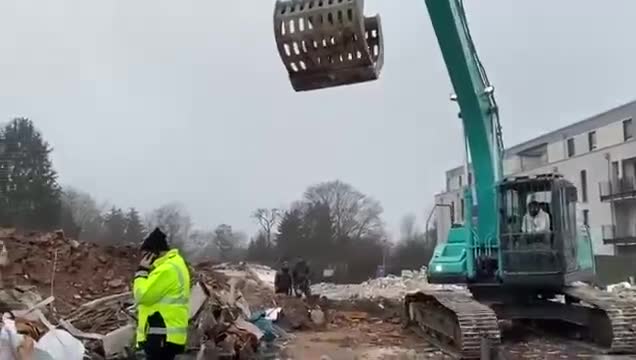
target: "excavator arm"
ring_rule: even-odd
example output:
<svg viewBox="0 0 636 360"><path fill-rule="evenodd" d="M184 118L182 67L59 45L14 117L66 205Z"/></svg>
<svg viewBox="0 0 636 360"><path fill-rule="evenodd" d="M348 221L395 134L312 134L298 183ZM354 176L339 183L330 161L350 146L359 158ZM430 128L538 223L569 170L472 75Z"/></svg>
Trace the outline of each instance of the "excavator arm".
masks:
<svg viewBox="0 0 636 360"><path fill-rule="evenodd" d="M496 245L498 222L496 183L500 180L502 172L502 144L500 128L497 115L498 111L494 97L494 88L489 82L478 56L469 29L461 0L425 0L430 17L455 94L452 98L458 102L470 160L474 172L476 200L479 210L475 241L473 245L477 250ZM466 223L469 228L473 219L466 219Z"/></svg>
<svg viewBox="0 0 636 360"><path fill-rule="evenodd" d="M501 261L498 237L498 193L496 185L501 180L503 146L496 102L494 96L494 88L490 83L478 56L467 22L462 0L425 0L426 4L439 46L455 93L451 98L458 103L468 152L467 156L472 166L475 181L474 186L478 209L476 226L472 221L473 197L470 187L465 191L464 198L466 209L463 227L456 227L450 230L447 242L439 244L429 265L429 276L432 282L450 282L473 281L476 277L476 260L485 257L494 258L500 265Z"/></svg>

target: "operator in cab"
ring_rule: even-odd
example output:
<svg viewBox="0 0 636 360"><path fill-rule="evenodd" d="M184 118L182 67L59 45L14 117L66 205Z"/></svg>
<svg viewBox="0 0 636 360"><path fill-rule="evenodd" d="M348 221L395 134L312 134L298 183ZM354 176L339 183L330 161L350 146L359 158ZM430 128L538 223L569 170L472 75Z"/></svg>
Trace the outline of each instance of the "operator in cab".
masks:
<svg viewBox="0 0 636 360"><path fill-rule="evenodd" d="M538 202L533 200L528 205L528 212L524 215L522 225L522 233L535 233L550 232L550 219L548 214L540 207Z"/></svg>
<svg viewBox="0 0 636 360"><path fill-rule="evenodd" d="M187 334L189 318L190 276L186 263L177 250L169 247L166 234L157 228L145 238L141 247L142 257L133 282L133 292L137 310L138 320L136 338L138 347L144 350L147 360L171 360L184 351L187 340Z"/></svg>

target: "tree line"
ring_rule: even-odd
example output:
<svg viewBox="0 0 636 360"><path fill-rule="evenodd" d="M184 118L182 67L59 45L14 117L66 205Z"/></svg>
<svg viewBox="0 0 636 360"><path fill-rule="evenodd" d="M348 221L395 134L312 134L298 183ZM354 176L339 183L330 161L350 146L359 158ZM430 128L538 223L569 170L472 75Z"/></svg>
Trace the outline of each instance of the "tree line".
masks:
<svg viewBox="0 0 636 360"><path fill-rule="evenodd" d="M251 238L227 224L219 224L214 228L195 228L186 208L177 202L167 203L142 215L135 207L124 209L108 203L100 203L88 193L77 188L60 186L50 158L52 149L30 119L16 118L0 129L0 225L32 230L50 230L62 228L69 236L82 240L117 246L137 244L147 231L159 225L167 234L169 242L183 251L191 261L230 261L249 260L277 266L283 261L294 262L299 256L309 260L316 277L321 277L324 269L333 274L331 281L363 280L374 274L379 265L385 265L387 272L397 272L402 268L415 269L428 262L436 242L434 230L421 231L417 228L414 214L404 218L399 239L390 239L382 219L383 208L378 201L356 189L351 185L338 180L319 183L308 187L301 198L286 209L270 208L258 208L251 215L260 230Z"/></svg>
<svg viewBox="0 0 636 360"><path fill-rule="evenodd" d="M320 280L325 280L325 274L329 274L328 280L338 282L363 281L374 275L379 265L384 265L386 272L398 273L401 269L417 269L426 264L432 255L436 241L436 233L434 229L428 230L428 235L417 228L414 215L409 215L405 218L399 241L394 243L386 232L381 216L383 211L380 203L346 183L336 180L310 186L305 192L303 197L286 210L260 208L252 215L261 226L261 230L249 244L247 254L249 260L277 266L284 261L293 262L300 257L309 261L315 271L314 277Z"/></svg>

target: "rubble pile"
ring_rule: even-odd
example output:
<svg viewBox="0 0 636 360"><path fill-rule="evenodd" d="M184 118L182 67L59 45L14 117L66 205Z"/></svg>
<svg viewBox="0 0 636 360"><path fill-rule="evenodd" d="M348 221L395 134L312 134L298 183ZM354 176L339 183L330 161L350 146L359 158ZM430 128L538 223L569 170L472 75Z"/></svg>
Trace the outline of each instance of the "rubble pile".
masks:
<svg viewBox="0 0 636 360"><path fill-rule="evenodd" d="M607 288L608 291L618 294L620 297L625 298L631 300L636 300L636 287L629 282L621 282L621 283L610 285Z"/></svg>
<svg viewBox="0 0 636 360"><path fill-rule="evenodd" d="M224 263L222 264L214 265L207 268L201 265L196 266L198 272L204 272L216 276L220 275L226 277L226 283L234 283L236 288L242 292L245 296L247 301L254 310L262 310L272 307L276 305L273 292L275 271L265 266L260 265L243 263L235 264Z"/></svg>
<svg viewBox="0 0 636 360"><path fill-rule="evenodd" d="M41 294L53 295L56 299L56 309L62 313L66 313L82 303L108 295L129 290L129 280L138 263L137 251L128 247L105 247L66 238L63 232L18 234L14 230L0 230L0 241L6 245L8 256L8 265L2 270L4 286L10 288L17 286L32 285L36 286Z"/></svg>
<svg viewBox="0 0 636 360"><path fill-rule="evenodd" d="M311 289L312 293L326 297L333 300L366 299L401 299L405 294L422 289L437 289L463 291L465 287L450 285L435 285L427 283L426 273L424 269L417 271L404 270L400 276L393 275L372 279L359 284L344 284L320 283L312 285Z"/></svg>
<svg viewBox="0 0 636 360"><path fill-rule="evenodd" d="M12 348L34 354L41 351L52 360L72 359L115 359L134 358L134 343L136 323L136 310L130 289L132 277L139 261L136 249L126 247L112 248L79 242L65 237L63 232L19 234L0 229L0 257L7 258L0 263L3 285L0 289L0 350ZM189 354L198 358L254 359L280 354L279 346L292 337L288 332L324 331L349 325L364 333L373 326L394 337L395 316L368 315L375 311L386 314L388 303L375 300L367 300L369 309L368 314L356 313L361 306L353 305L344 316L334 300L312 296L307 299L277 295L273 291L275 271L267 267L248 263L222 264L201 263L190 268L193 283L190 303ZM400 277L393 276L370 280L362 284L340 287L330 284L317 284L344 299L358 298L394 297L427 282L422 272L406 272ZM53 346L50 338L59 340ZM60 349L70 352L59 353Z"/></svg>
<svg viewBox="0 0 636 360"><path fill-rule="evenodd" d="M69 340L60 346L86 357L93 359L119 359L134 356L135 319L136 311L130 289L130 280L138 263L133 249L111 249L66 239L63 233L17 235L13 233L0 236L6 244L10 268L3 267L7 287L0 288L0 314L5 314L7 318L0 321L0 341L8 340L15 349L31 344L30 351L43 351L55 360L66 358L53 356L54 350L42 346L39 341L47 334ZM270 350L273 340L286 337L286 332L275 324L287 314L292 324L290 328L300 329L319 314L303 305L299 298L276 300L272 285L264 274L272 273L271 269L244 264L215 266L211 264L199 264L190 268L193 282L190 307L191 311L188 351L206 358L217 356L236 359L251 359ZM288 312L276 306L277 302L284 304L291 301ZM25 327L38 331L24 332Z"/></svg>

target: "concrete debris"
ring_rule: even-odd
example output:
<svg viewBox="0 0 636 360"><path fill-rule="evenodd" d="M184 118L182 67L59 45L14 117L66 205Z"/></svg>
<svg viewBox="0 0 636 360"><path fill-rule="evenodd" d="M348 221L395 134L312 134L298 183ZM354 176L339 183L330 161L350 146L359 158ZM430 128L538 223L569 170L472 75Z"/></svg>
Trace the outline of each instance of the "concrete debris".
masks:
<svg viewBox="0 0 636 360"><path fill-rule="evenodd" d="M405 294L424 289L468 291L462 286L428 284L425 269L402 272L400 276L390 275L369 280L360 284L344 284L319 283L312 286L312 297L300 298L273 294L275 270L251 263L225 264L202 263L190 268L192 281L187 351L185 358L210 359L255 359L260 358L283 359L411 358L415 354L426 354L426 358L441 358L437 349L424 343L422 339L401 329L402 299ZM38 360L79 359L135 359L136 310L130 287L138 262L136 249L125 247L117 248L79 242L65 237L63 232L19 234L14 231L0 229L0 271L5 286L0 291L0 360L15 359L16 355ZM636 298L636 287L627 282L609 286L608 290L629 298ZM538 340L530 345L504 349L515 356L526 352L541 353Z"/></svg>
<svg viewBox="0 0 636 360"><path fill-rule="evenodd" d="M607 291L618 294L620 297L632 300L636 300L636 287L629 282L621 282L621 283L609 285L607 287Z"/></svg>
<svg viewBox="0 0 636 360"><path fill-rule="evenodd" d="M323 326L325 323L325 315L323 311L319 309L314 309L310 311L310 317L313 323L318 326Z"/></svg>
<svg viewBox="0 0 636 360"><path fill-rule="evenodd" d="M222 275L224 278L224 283L234 284L235 289L240 291L245 297L246 303L249 303L250 308L255 311L259 311L275 307L275 302L273 290L275 271L270 268L260 265L244 263L234 264L223 263L218 265L210 266L208 272L212 272L216 276ZM200 265L196 267L199 272L204 271L205 265Z"/></svg>
<svg viewBox="0 0 636 360"><path fill-rule="evenodd" d="M452 291L464 291L466 287L453 285L434 285L427 282L425 269L417 271L402 271L401 276L391 275L386 276L369 280L359 284L343 284L321 283L312 285L311 289L312 293L334 300L367 299L377 299L381 298L390 299L401 299L405 294L423 289L449 290Z"/></svg>
<svg viewBox="0 0 636 360"><path fill-rule="evenodd" d="M132 323L118 329L114 330L101 338L104 356L107 358L122 357L126 356L128 348L130 348L135 335L136 328Z"/></svg>

